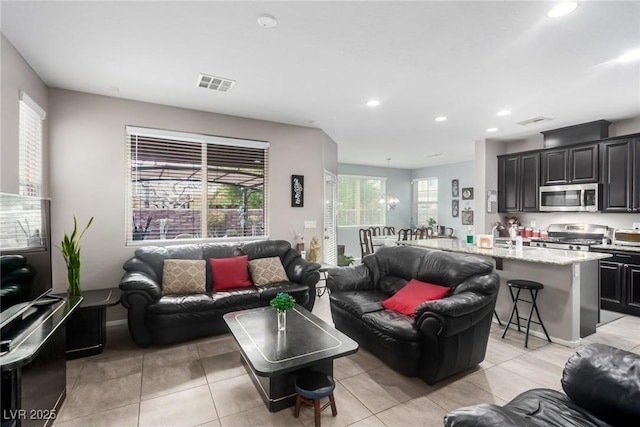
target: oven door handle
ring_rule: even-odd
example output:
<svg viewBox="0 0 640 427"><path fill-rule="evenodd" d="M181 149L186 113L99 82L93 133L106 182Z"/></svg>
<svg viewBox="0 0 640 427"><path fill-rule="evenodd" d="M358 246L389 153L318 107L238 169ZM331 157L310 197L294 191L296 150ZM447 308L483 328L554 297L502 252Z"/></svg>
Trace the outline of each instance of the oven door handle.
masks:
<svg viewBox="0 0 640 427"><path fill-rule="evenodd" d="M586 198L587 194L585 189L582 189L581 192L581 206L586 208L587 204L587 202Z"/></svg>

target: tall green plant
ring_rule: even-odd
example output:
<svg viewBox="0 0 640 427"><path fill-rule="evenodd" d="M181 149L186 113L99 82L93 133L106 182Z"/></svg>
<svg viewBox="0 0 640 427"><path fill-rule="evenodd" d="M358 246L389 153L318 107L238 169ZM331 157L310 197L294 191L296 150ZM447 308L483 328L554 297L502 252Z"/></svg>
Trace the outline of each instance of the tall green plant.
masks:
<svg viewBox="0 0 640 427"><path fill-rule="evenodd" d="M94 217L91 217L89 221L80 234L78 234L78 226L76 218L74 214L74 227L70 237L66 232L64 235L60 249L63 255L67 268L68 286L67 293L71 296L81 296L80 281L80 273L81 267L80 252L80 248L79 244L81 239L86 231L92 224Z"/></svg>

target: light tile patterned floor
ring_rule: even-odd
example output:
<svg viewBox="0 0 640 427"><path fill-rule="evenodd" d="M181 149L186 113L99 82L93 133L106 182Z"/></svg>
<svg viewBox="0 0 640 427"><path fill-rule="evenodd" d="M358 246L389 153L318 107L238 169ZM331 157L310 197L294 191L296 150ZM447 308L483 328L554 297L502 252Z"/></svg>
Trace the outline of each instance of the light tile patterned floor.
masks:
<svg viewBox="0 0 640 427"><path fill-rule="evenodd" d="M273 414L267 410L241 363L237 345L230 334L159 348L140 349L131 341L125 324L108 328L108 343L102 355L68 361L68 394L55 426L60 427L194 426L205 427L258 426L313 426L313 408L303 408L298 419L294 418L292 407ZM513 331L502 341L500 327L493 325L486 358L480 366L431 386L418 379L401 376L390 369L365 349L334 362L334 376L337 381L335 394L339 414L333 418L329 409L322 413L322 426L386 427L441 426L445 413L459 407L479 403L503 404L525 390L542 387L561 389L562 367L575 350L530 337L530 349L523 348L523 336ZM626 316L598 328L596 334L583 339L584 343L602 342L640 354L640 318ZM327 294L317 300L313 313L331 323L328 299Z"/></svg>

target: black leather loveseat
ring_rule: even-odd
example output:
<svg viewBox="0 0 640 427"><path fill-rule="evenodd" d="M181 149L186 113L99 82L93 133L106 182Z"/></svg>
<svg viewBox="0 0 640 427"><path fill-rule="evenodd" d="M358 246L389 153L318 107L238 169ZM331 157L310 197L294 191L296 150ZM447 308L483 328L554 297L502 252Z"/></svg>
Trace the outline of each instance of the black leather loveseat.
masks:
<svg viewBox="0 0 640 427"><path fill-rule="evenodd" d="M125 273L119 285L122 292L121 302L128 310L128 325L131 336L138 345L144 347L154 344L165 344L224 332L228 330L222 316L228 312L269 305L270 300L280 292L288 292L295 298L297 303L311 311L315 301L315 287L319 279L319 264L306 261L287 241L275 240L264 240L248 242L189 244L162 247L150 246L137 248L135 256L124 264ZM286 272L289 281L258 287L254 286L214 291L211 270L208 266L208 259L230 258L247 254L249 261L260 258L279 257ZM206 292L186 295L163 295L162 289L164 261L168 259L206 260Z"/></svg>
<svg viewBox="0 0 640 427"><path fill-rule="evenodd" d="M482 404L458 409L448 414L445 418L446 427L531 426L640 426L640 355L635 354L602 344L596 343L584 347L568 360L563 371L562 386L566 394L550 389L535 389L524 392L502 407L492 404Z"/></svg>
<svg viewBox="0 0 640 427"><path fill-rule="evenodd" d="M484 359L499 285L499 278L491 263L470 256L403 246L382 248L372 255L367 256L360 266L329 270L327 284L331 292L330 298L331 312L336 328L344 332L399 373L409 376L418 376L430 384L476 365ZM442 299L424 302L415 309L414 317L383 308L382 302L406 286L410 278L450 288L449 293Z"/></svg>

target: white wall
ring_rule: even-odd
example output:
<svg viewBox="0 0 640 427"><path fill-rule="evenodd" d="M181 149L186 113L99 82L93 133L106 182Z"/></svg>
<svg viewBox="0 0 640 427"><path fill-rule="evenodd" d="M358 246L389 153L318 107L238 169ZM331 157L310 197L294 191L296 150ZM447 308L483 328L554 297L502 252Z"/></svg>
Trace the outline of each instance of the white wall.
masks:
<svg viewBox="0 0 640 427"><path fill-rule="evenodd" d="M333 143L321 130L216 114L51 88L49 94L51 155L50 153L53 241L60 240L64 231L72 228L72 216L76 215L80 222L86 222L91 215L95 217L94 224L84 237L82 244L82 281L84 290L117 286L123 271L121 266L132 254L135 248L125 246L125 226L128 216L125 211L125 125L132 125L239 138L270 141L269 190L269 229L271 238L294 241L295 230L301 231L304 220L314 220L321 224L323 214L322 189L324 165L323 156L329 158L337 152L325 154L322 148ZM290 177L293 173L305 175L304 208L290 208ZM62 257L54 255L54 291L65 291L65 268Z"/></svg>
<svg viewBox="0 0 640 427"><path fill-rule="evenodd" d="M39 106L48 112L48 97L47 88L41 80L19 53L4 36L0 34L1 72L1 129L0 134L1 138L0 151L0 191L17 194L19 190L18 180L19 134L19 91L22 90L30 96ZM48 157L48 120L43 120L43 154L45 159ZM43 167L43 196L47 197L49 193L48 182L48 166L45 160Z"/></svg>
<svg viewBox="0 0 640 427"><path fill-rule="evenodd" d="M433 177L438 177L438 201L439 205L438 214L438 225L443 225L454 229L454 235L460 238L464 239L467 233L468 225L462 225L461 220L461 214L462 210L467 208L474 211L474 225L471 227L475 230L477 221L475 217L478 211L477 206L482 206L481 197L482 194L475 185L474 168L474 161L468 161L413 170L411 173L411 180ZM467 187L474 188L474 200L462 200L462 189ZM452 217L451 208L453 198L459 200L459 216L456 218ZM459 179L459 196L454 198L452 195L452 179Z"/></svg>

